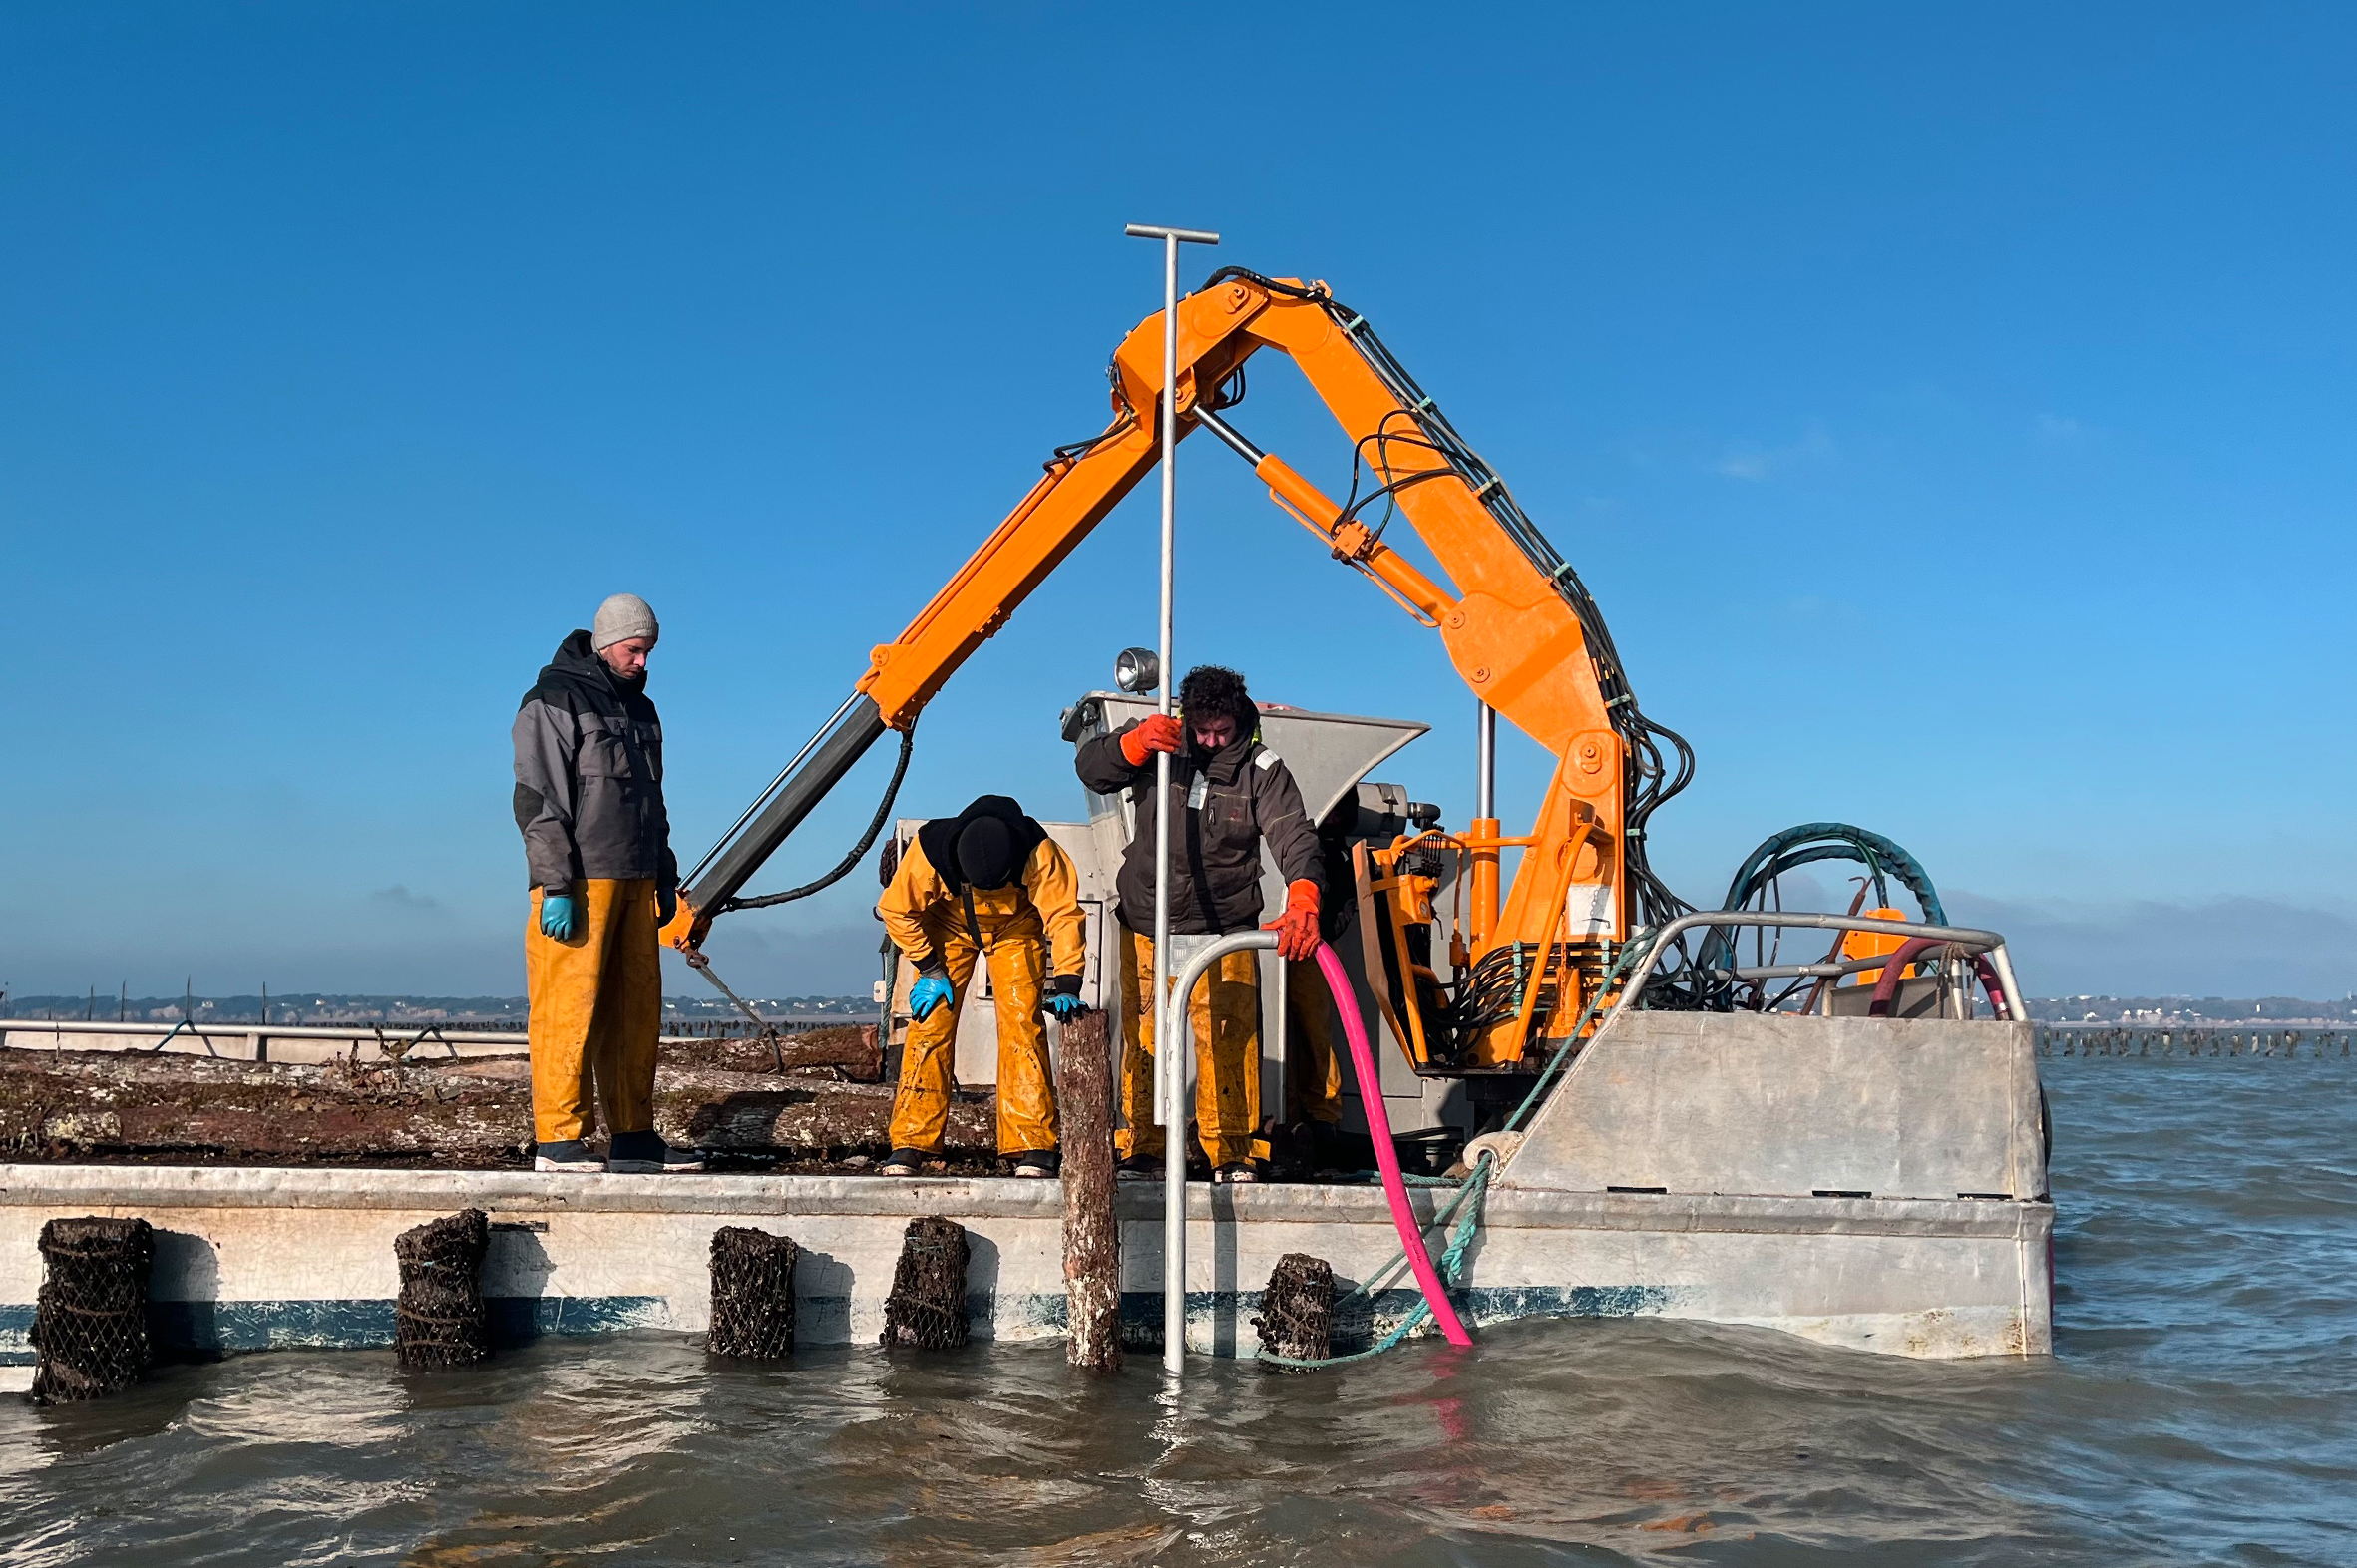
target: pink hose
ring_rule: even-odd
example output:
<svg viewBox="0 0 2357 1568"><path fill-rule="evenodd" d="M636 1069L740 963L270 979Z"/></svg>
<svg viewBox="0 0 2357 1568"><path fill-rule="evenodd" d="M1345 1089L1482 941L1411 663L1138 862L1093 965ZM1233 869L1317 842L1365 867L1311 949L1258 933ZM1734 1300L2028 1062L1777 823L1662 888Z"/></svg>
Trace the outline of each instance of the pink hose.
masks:
<svg viewBox="0 0 2357 1568"><path fill-rule="evenodd" d="M1376 1066L1350 979L1332 948L1321 941L1317 951L1317 961L1331 990L1347 1036L1369 1128L1391 1215L1405 1255L1433 1317L1449 1344L1460 1347L1471 1346L1471 1339L1446 1296L1410 1206L1395 1147L1392 1142Z"/></svg>

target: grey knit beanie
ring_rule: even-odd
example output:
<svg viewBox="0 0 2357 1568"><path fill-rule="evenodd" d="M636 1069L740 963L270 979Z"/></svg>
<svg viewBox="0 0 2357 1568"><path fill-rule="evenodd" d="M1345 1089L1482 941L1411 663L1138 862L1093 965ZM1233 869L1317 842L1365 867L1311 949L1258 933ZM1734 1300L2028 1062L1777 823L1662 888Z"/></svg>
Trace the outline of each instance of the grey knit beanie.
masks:
<svg viewBox="0 0 2357 1568"><path fill-rule="evenodd" d="M613 644L634 637L644 637L652 641L659 637L659 626L653 611L642 598L630 593L617 593L605 599L596 612L591 629L592 650L601 652Z"/></svg>

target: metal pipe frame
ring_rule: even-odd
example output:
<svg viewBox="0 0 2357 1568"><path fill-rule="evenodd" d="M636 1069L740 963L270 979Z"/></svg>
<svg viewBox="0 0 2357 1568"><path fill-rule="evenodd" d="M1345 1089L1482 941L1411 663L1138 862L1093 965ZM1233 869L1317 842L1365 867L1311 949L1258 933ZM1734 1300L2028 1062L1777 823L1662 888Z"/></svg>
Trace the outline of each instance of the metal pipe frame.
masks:
<svg viewBox="0 0 2357 1568"><path fill-rule="evenodd" d="M2003 936L1989 930L1937 926L1856 916L1795 912L1719 911L1696 912L1668 922L1654 935L1642 964L1598 1030L1599 1034L1635 1005L1669 944L1686 931L1706 926L1747 926L1876 932L1953 943L1986 951L2006 992L2005 1008L2015 1021L2026 1021L2025 999L2012 970Z"/></svg>
<svg viewBox="0 0 2357 1568"><path fill-rule="evenodd" d="M1128 224L1124 231L1128 237L1159 238L1164 245L1163 384L1159 424L1161 511L1157 655L1161 666L1157 712L1169 717L1174 709L1173 646L1175 538L1175 465L1177 438L1177 349L1178 255L1181 242L1217 245L1219 234L1161 225ZM1153 964L1154 1036L1158 1043L1169 1039L1169 890L1172 754L1156 753L1156 820ZM1157 1098L1167 1127L1177 1100L1168 1065L1158 1063Z"/></svg>
<svg viewBox="0 0 2357 1568"><path fill-rule="evenodd" d="M1203 975L1229 953L1279 947L1274 932L1254 931L1221 936L1196 954L1181 973L1175 990L1180 1029L1177 1040L1157 1027L1158 1079L1173 1084L1172 1106L1162 1118L1165 1134L1163 1291L1164 1372L1174 1382L1183 1376L1185 1349L1186 1241L1185 1171L1187 1120L1184 1108L1191 1100L1195 1049L1188 1001ZM1172 998L1160 995L1157 1002L1168 1003Z"/></svg>
<svg viewBox="0 0 2357 1568"><path fill-rule="evenodd" d="M1887 966L1889 954L1865 956L1847 961L1754 967L1737 967L1728 972L1745 980L1797 978L1834 978ZM1953 945L1969 952L1987 951L1970 944Z"/></svg>

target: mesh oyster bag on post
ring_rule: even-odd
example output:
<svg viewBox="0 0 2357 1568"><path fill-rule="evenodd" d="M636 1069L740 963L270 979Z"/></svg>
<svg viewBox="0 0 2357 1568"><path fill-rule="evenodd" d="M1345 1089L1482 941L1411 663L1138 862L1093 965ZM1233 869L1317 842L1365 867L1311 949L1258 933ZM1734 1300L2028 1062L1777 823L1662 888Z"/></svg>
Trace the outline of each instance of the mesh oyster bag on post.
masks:
<svg viewBox="0 0 2357 1568"><path fill-rule="evenodd" d="M920 1217L909 1222L892 1290L886 1304L886 1323L881 1339L882 1346L940 1350L963 1348L969 1341L969 1326L965 1310L966 1271L971 1249L964 1227L942 1217Z"/></svg>
<svg viewBox="0 0 2357 1568"><path fill-rule="evenodd" d="M1263 1296L1261 1316L1252 1319L1264 1354L1293 1361L1319 1361L1331 1357L1334 1310L1334 1274L1330 1263L1305 1254L1287 1253L1278 1260ZM1275 1371L1299 1371L1279 1365L1263 1361Z"/></svg>
<svg viewBox="0 0 2357 1568"><path fill-rule="evenodd" d="M153 1256L153 1230L144 1218L55 1218L44 1224L37 1243L46 1265L30 1339L39 1356L29 1397L36 1403L61 1403L102 1397L122 1390L138 1379L152 1358L145 1313Z"/></svg>
<svg viewBox="0 0 2357 1568"><path fill-rule="evenodd" d="M754 1228L728 1226L714 1230L710 1248L711 1315L706 1347L710 1354L745 1359L774 1360L787 1358L793 1350L795 1322L793 1275L800 1249L792 1239Z"/></svg>
<svg viewBox="0 0 2357 1568"><path fill-rule="evenodd" d="M401 1278L396 1314L396 1360L404 1371L426 1371L475 1365L490 1355L488 1318L480 1287L480 1272L488 1247L489 1222L484 1211L471 1208L401 1233L394 1243Z"/></svg>

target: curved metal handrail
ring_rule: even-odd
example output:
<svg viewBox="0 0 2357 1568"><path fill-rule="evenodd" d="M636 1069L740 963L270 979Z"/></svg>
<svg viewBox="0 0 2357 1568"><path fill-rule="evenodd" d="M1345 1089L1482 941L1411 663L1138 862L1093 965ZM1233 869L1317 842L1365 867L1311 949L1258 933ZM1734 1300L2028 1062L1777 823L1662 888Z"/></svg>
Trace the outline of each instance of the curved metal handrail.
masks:
<svg viewBox="0 0 2357 1568"><path fill-rule="evenodd" d="M1598 1029L1599 1034L1636 1004L1667 947L1686 931L1705 926L1751 926L1874 932L1929 939L1987 953L2005 991L2004 1010L2016 1020L2026 1017L2022 992L2012 971L2003 936L1993 931L1827 913L1735 911L1722 910L1694 912L1667 923L1655 932L1643 963Z"/></svg>

